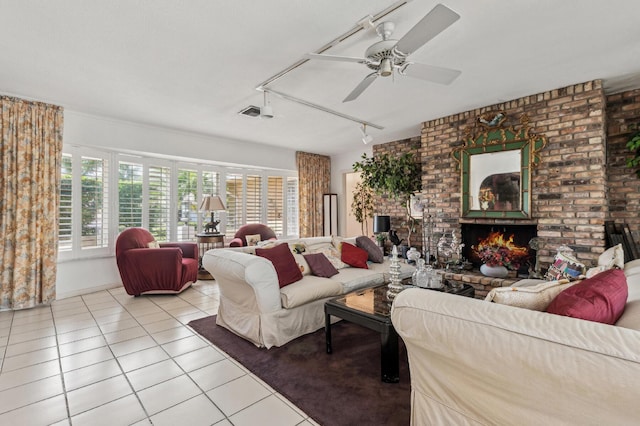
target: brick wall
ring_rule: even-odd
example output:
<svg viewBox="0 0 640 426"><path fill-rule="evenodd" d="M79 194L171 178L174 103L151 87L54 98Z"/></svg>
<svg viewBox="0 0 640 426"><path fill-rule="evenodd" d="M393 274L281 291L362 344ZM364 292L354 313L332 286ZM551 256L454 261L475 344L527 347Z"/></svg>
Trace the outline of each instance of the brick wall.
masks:
<svg viewBox="0 0 640 426"><path fill-rule="evenodd" d="M636 233L640 228L638 213L640 179L630 184L631 174L623 170L624 156L621 152L622 141L613 141L614 137L622 138L624 133L628 135L630 123L638 120L640 109L640 92L605 97L601 81L597 80L553 90L433 120L423 123L420 144L412 139L374 146L374 155L383 152L401 153L411 149L420 153L423 172L423 195L430 200L429 211L434 216L435 232L460 232L460 174L451 155L452 150L461 145L465 128L473 127L478 116L485 113L500 110L507 112L506 124L518 126L521 115L527 113L534 132L546 135L549 144L540 152L541 165L532 171L532 220L526 223L536 223L539 235L542 239L541 260L545 267L552 259L559 245L566 244L574 249L578 258L592 265L604 248L604 221L610 217L625 219ZM402 210L391 200L378 199L378 212L392 215L392 227L399 225ZM610 188L607 180L606 119L609 112L617 126L609 125ZM477 219L476 223L521 223L517 221ZM606 111L606 100L612 105ZM621 193L617 188L626 188ZM610 200L612 208L609 214Z"/></svg>
<svg viewBox="0 0 640 426"><path fill-rule="evenodd" d="M636 243L640 242L640 181L626 165L626 159L631 157L631 153L627 151L626 144L631 135L639 130L640 118L640 89L607 96L606 114L607 118L607 146L608 180L609 184L608 193L611 218L619 222L627 222L632 232Z"/></svg>

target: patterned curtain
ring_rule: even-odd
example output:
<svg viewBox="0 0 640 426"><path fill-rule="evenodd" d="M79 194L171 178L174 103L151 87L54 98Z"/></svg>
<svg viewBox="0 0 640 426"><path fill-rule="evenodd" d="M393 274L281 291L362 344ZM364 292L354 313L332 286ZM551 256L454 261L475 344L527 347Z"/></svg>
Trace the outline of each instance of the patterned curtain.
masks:
<svg viewBox="0 0 640 426"><path fill-rule="evenodd" d="M58 236L58 211L63 125L63 108L9 97L0 96L0 232L4 240L0 247L1 276L0 281L0 308L19 309L33 307L39 304L51 302L55 299L55 291Z"/></svg>
<svg viewBox="0 0 640 426"><path fill-rule="evenodd" d="M296 160L298 172L299 186L299 209L300 237L305 237L320 236L323 234L322 221L322 210L323 194L330 192L331 170L330 157L321 155L301 152L296 152Z"/></svg>

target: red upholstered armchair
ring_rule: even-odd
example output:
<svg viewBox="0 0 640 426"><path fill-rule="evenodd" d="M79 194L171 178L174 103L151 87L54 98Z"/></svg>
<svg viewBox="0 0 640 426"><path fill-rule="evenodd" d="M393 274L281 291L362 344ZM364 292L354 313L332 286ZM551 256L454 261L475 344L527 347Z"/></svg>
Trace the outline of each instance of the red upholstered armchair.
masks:
<svg viewBox="0 0 640 426"><path fill-rule="evenodd" d="M270 228L263 224L247 224L240 227L234 235L234 239L230 241L229 246L232 247L240 247L247 246L247 242L245 237L248 235L255 235L260 234L261 238L261 241L273 239L273 240L277 239L275 232Z"/></svg>
<svg viewBox="0 0 640 426"><path fill-rule="evenodd" d="M118 236L116 243L116 258L118 267L123 284L128 294L136 296L145 293L179 293L196 281L199 266L198 247L196 243L189 242L173 243L161 243L158 248L149 248L149 243L155 243L155 239L148 230L141 228L128 228Z"/></svg>

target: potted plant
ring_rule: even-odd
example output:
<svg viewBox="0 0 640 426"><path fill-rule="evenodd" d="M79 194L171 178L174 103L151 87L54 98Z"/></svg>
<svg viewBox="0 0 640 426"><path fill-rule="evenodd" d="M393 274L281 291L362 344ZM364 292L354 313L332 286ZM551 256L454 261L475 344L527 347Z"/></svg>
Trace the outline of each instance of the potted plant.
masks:
<svg viewBox="0 0 640 426"><path fill-rule="evenodd" d="M626 162L627 167L634 169L636 174L639 179L640 177L640 130L633 134L625 146L635 155L632 157L627 159Z"/></svg>
<svg viewBox="0 0 640 426"><path fill-rule="evenodd" d="M386 195L401 203L406 209L406 219L405 223L408 232L407 245L411 245L411 233L415 231L416 221L411 215L409 200L412 195L420 192L422 188L421 181L421 165L415 158L413 153L405 153L398 156L393 156L386 153L371 157L364 153L361 161L354 163L353 170L361 172L362 184L378 195Z"/></svg>
<svg viewBox="0 0 640 426"><path fill-rule="evenodd" d="M368 219L373 217L374 204L373 197L373 193L370 188L360 182L356 184L351 205L352 211L357 222L361 224L361 231L362 235L368 235L368 231L369 227L368 223Z"/></svg>

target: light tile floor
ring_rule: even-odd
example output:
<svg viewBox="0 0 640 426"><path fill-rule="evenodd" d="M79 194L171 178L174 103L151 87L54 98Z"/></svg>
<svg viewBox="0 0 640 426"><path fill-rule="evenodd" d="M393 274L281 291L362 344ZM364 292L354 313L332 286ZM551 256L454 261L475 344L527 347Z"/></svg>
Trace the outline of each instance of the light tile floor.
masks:
<svg viewBox="0 0 640 426"><path fill-rule="evenodd" d="M222 351L201 337L185 324L192 320L215 314L218 308L219 292L215 281L199 281L181 294L131 297L121 288L56 301L50 305L26 310L0 312L0 424L41 425L230 425L317 425L308 416Z"/></svg>

